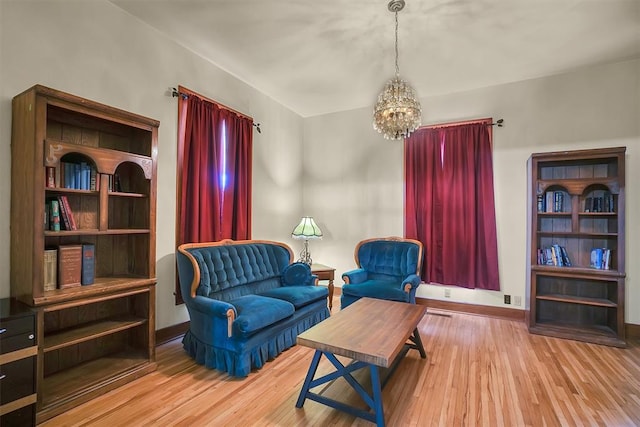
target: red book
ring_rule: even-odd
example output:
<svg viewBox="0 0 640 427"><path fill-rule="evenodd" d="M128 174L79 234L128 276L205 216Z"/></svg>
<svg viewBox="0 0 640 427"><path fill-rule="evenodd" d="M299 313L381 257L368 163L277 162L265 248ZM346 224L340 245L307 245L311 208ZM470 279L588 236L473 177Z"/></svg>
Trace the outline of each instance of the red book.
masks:
<svg viewBox="0 0 640 427"><path fill-rule="evenodd" d="M66 195L62 195L64 196L60 196L61 202L61 203L64 207L64 209L68 218L70 228L67 229L70 230L77 230L77 225L75 221L75 219Z"/></svg>
<svg viewBox="0 0 640 427"><path fill-rule="evenodd" d="M51 188L55 188L56 184L55 175L56 171L54 167L46 167L46 187Z"/></svg>
<svg viewBox="0 0 640 427"><path fill-rule="evenodd" d="M63 245L58 248L58 285L60 289L79 286L81 285L82 252L82 245Z"/></svg>
<svg viewBox="0 0 640 427"><path fill-rule="evenodd" d="M60 215L62 218L62 222L64 225L64 229L66 230L70 230L72 229L70 224L69 219L63 199L63 196L58 196L58 201L60 213Z"/></svg>

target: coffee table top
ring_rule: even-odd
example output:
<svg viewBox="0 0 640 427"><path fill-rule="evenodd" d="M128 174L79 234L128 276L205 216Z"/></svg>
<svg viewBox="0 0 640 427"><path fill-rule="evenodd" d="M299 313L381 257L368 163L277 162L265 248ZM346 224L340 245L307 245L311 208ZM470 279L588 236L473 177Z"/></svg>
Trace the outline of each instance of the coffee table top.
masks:
<svg viewBox="0 0 640 427"><path fill-rule="evenodd" d="M368 298L362 298L299 335L296 342L301 345L383 367L389 367L392 363L424 315L427 307L407 303Z"/></svg>

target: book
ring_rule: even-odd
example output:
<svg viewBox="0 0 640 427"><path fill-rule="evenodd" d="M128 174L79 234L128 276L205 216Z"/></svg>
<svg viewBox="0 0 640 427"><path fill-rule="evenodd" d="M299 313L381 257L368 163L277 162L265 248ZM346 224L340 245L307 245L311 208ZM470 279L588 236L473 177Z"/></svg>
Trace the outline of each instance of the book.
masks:
<svg viewBox="0 0 640 427"><path fill-rule="evenodd" d="M48 203L50 204L49 210L50 214L49 229L55 231L60 231L61 228L60 223L60 211L59 204L58 200L52 200Z"/></svg>
<svg viewBox="0 0 640 427"><path fill-rule="evenodd" d="M81 285L82 246L83 245L61 245L58 249L58 285L60 289L76 287Z"/></svg>
<svg viewBox="0 0 640 427"><path fill-rule="evenodd" d="M561 267L565 265L564 262L560 245L556 244L553 244L552 246L556 261L556 265Z"/></svg>
<svg viewBox="0 0 640 427"><path fill-rule="evenodd" d="M44 208L44 230L50 230L50 203L48 202L46 202Z"/></svg>
<svg viewBox="0 0 640 427"><path fill-rule="evenodd" d="M590 259L590 267L598 269L602 269L603 253L603 252L602 248L595 248L591 250Z"/></svg>
<svg viewBox="0 0 640 427"><path fill-rule="evenodd" d="M55 173L55 168L53 167L46 167L46 187L51 188L55 188L56 186Z"/></svg>
<svg viewBox="0 0 640 427"><path fill-rule="evenodd" d="M44 291L51 291L57 288L57 249L45 249L44 254Z"/></svg>
<svg viewBox="0 0 640 427"><path fill-rule="evenodd" d="M603 249L603 263L602 268L606 270L610 270L611 250L609 249Z"/></svg>
<svg viewBox="0 0 640 427"><path fill-rule="evenodd" d="M89 171L88 166L85 162L81 162L79 166L78 174L79 178L80 186L79 184L79 189L84 190L88 190L89 188L89 177L88 173Z"/></svg>
<svg viewBox="0 0 640 427"><path fill-rule="evenodd" d="M95 245L86 243L82 245L82 260L81 283L82 286L94 284L95 274Z"/></svg>
<svg viewBox="0 0 640 427"><path fill-rule="evenodd" d="M563 212L564 210L564 193L560 191L554 191L553 194L554 201L554 205L553 212Z"/></svg>
<svg viewBox="0 0 640 427"><path fill-rule="evenodd" d="M66 195L61 195L63 196L59 196L59 201L61 205L61 209L62 207L66 213L69 224L69 226L68 230L77 230L77 225L67 197Z"/></svg>
<svg viewBox="0 0 640 427"><path fill-rule="evenodd" d="M593 210L593 198L591 197L586 197L585 200L584 212L592 212Z"/></svg>
<svg viewBox="0 0 640 427"><path fill-rule="evenodd" d="M100 190L99 189L98 185L99 179L98 178L97 170L95 167L91 167L90 170L90 179L89 190L94 191Z"/></svg>
<svg viewBox="0 0 640 427"><path fill-rule="evenodd" d="M548 190L545 194L545 211L548 212L553 212L554 204L554 193Z"/></svg>
<svg viewBox="0 0 640 427"><path fill-rule="evenodd" d="M572 264L568 254L565 247L564 246L560 246L561 254L562 252L562 257L564 265L568 267L572 266Z"/></svg>
<svg viewBox="0 0 640 427"><path fill-rule="evenodd" d="M540 212L545 212L545 200L544 195L540 194L538 194L537 197L537 211Z"/></svg>
<svg viewBox="0 0 640 427"><path fill-rule="evenodd" d="M65 230L72 230L69 220L68 214L67 213L66 208L62 200L62 196L58 196L57 199L59 207L60 215L62 219L61 223L64 227Z"/></svg>

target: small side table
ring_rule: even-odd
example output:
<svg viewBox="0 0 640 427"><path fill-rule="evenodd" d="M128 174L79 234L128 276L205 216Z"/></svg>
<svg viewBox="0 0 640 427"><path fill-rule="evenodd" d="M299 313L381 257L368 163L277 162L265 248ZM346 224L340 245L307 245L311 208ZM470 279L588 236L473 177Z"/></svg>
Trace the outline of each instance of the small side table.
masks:
<svg viewBox="0 0 640 427"><path fill-rule="evenodd" d="M332 308L332 304L334 292L334 282L335 268L320 264L313 263L311 266L312 275L313 274L317 275L319 280L328 280L328 294L329 292L328 300L328 304L330 311Z"/></svg>

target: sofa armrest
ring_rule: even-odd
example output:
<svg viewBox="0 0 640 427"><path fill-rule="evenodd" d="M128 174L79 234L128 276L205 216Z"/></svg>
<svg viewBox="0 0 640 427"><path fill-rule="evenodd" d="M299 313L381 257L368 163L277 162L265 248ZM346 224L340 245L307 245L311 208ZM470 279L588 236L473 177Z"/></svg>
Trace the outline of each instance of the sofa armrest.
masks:
<svg viewBox="0 0 640 427"><path fill-rule="evenodd" d="M309 264L299 262L295 262L285 267L282 274L282 286L302 286L306 285L311 286L316 285L318 281L317 276L312 274Z"/></svg>
<svg viewBox="0 0 640 427"><path fill-rule="evenodd" d="M355 284L363 282L367 279L367 273L364 269L361 268L357 269L351 270L342 274L342 278L345 284Z"/></svg>
<svg viewBox="0 0 640 427"><path fill-rule="evenodd" d="M413 289L417 288L420 285L421 281L421 277L416 274L411 274L404 279L401 285L403 291L408 293Z"/></svg>
<svg viewBox="0 0 640 427"><path fill-rule="evenodd" d="M214 317L213 321L216 322L215 318L222 319L226 319L227 325L227 331L228 337L232 337L232 325L237 316L237 312L234 306L226 302L201 296L196 296L195 298L191 298L189 302L192 308L205 315Z"/></svg>

